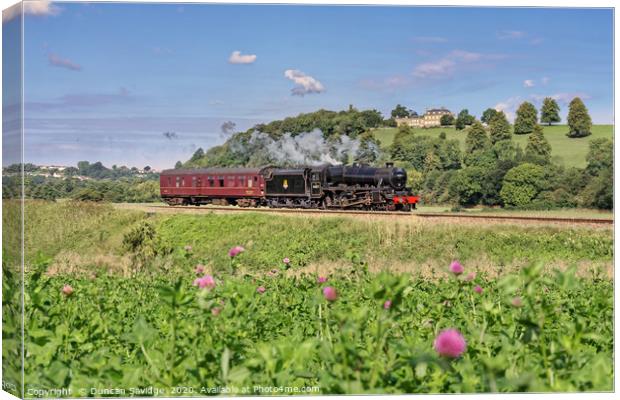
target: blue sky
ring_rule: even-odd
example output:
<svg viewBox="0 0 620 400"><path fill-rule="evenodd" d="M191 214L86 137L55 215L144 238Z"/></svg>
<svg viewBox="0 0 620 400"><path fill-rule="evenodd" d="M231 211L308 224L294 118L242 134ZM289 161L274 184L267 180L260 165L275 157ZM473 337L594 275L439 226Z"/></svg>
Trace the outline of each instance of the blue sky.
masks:
<svg viewBox="0 0 620 400"><path fill-rule="evenodd" d="M351 104L360 109L375 108L387 115L397 102L422 113L426 107L445 106L456 112L465 107L478 116L487 107L503 108L510 116L521 101L528 100L539 104L544 95L558 98L564 118L568 101L577 94L583 98L595 123L613 123L613 11L606 9L440 8L357 6L282 6L258 5L51 3L27 13L25 21L25 96L26 162L69 165L83 159L117 165L171 167L178 160L187 160L197 147L209 148L226 140L220 126L229 120L241 131L257 123L322 108L340 110Z"/></svg>

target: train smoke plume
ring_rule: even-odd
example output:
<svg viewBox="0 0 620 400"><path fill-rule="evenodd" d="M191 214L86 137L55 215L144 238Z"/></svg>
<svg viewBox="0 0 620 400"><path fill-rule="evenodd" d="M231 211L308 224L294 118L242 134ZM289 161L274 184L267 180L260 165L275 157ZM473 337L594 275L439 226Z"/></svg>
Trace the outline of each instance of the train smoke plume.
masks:
<svg viewBox="0 0 620 400"><path fill-rule="evenodd" d="M378 153L379 149L372 144L364 146L358 139L352 139L344 135L337 138L326 139L320 130L316 129L310 132L302 133L294 136L288 132L276 140L263 132L254 132L247 142L247 146L253 155L250 163L256 165L272 163L282 166L333 164L344 164L357 157L361 149L367 151Z"/></svg>

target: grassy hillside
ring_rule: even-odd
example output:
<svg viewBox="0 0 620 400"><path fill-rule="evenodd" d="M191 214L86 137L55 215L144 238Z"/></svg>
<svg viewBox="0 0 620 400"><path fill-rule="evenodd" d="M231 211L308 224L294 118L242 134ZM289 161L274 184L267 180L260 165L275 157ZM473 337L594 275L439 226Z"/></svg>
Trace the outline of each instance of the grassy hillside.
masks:
<svg viewBox="0 0 620 400"><path fill-rule="evenodd" d="M544 126L544 132L546 137L552 147L552 155L555 162L568 166L585 167L586 163L585 159L588 149L588 144L590 140L597 138L613 138L613 125L597 125L593 126L592 135L584 138L569 138L565 135L568 130L567 125L557 125L555 126ZM465 145L466 130L462 131L457 131L452 127L444 127L440 128L414 128L415 133L419 135L435 136L439 136L440 132L446 132L448 139L458 139L463 149ZM398 128L379 128L372 131L376 138L380 141L383 148L388 147L392 142ZM527 142L528 135L513 135L513 139L524 148Z"/></svg>

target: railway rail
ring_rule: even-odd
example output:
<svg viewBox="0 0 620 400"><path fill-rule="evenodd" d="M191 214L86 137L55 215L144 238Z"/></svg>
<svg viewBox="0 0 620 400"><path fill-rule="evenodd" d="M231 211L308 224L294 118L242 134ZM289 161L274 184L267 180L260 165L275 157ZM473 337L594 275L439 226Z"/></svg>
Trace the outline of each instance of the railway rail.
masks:
<svg viewBox="0 0 620 400"><path fill-rule="evenodd" d="M613 219L593 218L540 217L532 216L504 215L491 215L487 214L477 215L473 215L449 213L426 213L382 211L344 210L326 210L304 209L272 208L243 208L232 206L161 206L157 205L148 207L152 208L167 209L199 210L207 212L212 211L247 212L281 213L300 214L311 214L318 215L322 214L333 215L386 215L404 217L415 217L433 219L447 219L451 218L466 219L494 220L501 221L546 222L572 224L582 224L613 225Z"/></svg>

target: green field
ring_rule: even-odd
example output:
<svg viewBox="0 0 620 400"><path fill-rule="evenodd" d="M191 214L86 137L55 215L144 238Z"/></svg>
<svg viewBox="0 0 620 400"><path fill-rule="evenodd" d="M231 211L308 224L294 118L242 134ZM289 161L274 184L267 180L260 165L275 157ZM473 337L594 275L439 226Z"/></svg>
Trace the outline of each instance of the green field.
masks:
<svg viewBox="0 0 620 400"><path fill-rule="evenodd" d="M316 394L441 393L547 391L609 391L613 389L613 266L613 233L610 228L434 223L410 219L286 216L255 213L149 214L134 210L119 210L108 204L31 201L25 203L26 255L25 360L26 397L64 397L66 395L42 396L48 388L71 388L71 396L173 396L218 394L222 388L240 391L222 394L283 394L263 391L285 386ZM11 302L18 304L20 292L9 287L19 256L6 248L16 243L4 241L4 336L20 331L18 313L6 313ZM448 356L433 343L445 329L457 329L467 343L458 355ZM18 344L2 347L6 371L20 371ZM8 228L16 227L12 218L20 202L3 202L3 224ZM453 275L447 266L457 258L466 268L462 275ZM205 274L212 275L215 284L201 288L193 283ZM232 259L227 250L243 245L244 251ZM328 297L324 289L329 286L337 292ZM19 375L6 373L9 384ZM110 388L125 390L110 394Z"/></svg>
<svg viewBox="0 0 620 400"><path fill-rule="evenodd" d="M552 153L553 161L566 166L585 167L589 141L596 138L613 138L614 129L613 125L596 125L592 127L592 135L584 138L569 138L565 135L568 131L567 125L556 125L554 126L544 126L544 132L547 139L552 147ZM451 127L443 127L441 128L415 128L414 131L416 135L424 135L438 137L441 132L445 132L448 139L458 139L463 150L465 147L466 130L458 131ZM373 131L376 138L381 142L381 146L385 148L392 144L397 128L379 128ZM527 143L527 139L529 135L513 135L513 140L524 148Z"/></svg>

